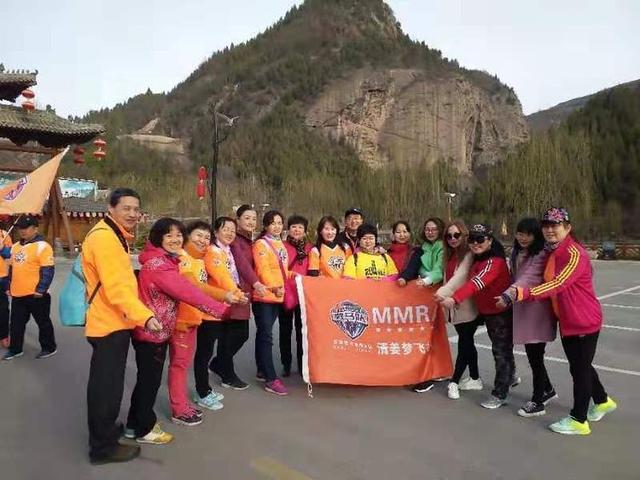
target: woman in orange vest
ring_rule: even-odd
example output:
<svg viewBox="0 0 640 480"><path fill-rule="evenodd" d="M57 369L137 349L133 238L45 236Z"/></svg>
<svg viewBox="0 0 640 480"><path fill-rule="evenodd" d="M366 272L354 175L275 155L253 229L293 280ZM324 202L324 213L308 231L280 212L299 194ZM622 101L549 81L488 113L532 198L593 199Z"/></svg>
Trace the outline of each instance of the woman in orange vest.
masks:
<svg viewBox="0 0 640 480"><path fill-rule="evenodd" d="M218 345L215 361L215 372L221 377L221 385L225 388L232 388L236 390L245 390L250 386L237 376L235 371L233 358L247 340L249 331L248 321L250 316L249 298L252 286L240 275L231 246L236 238L236 221L232 218L223 216L216 219L214 226L215 239L205 257L205 265L208 275L209 284L215 287L223 289L233 294L235 304L228 310L223 318L221 326L222 330Z"/></svg>
<svg viewBox="0 0 640 480"><path fill-rule="evenodd" d="M340 232L339 224L335 218L331 216L325 216L318 222L316 246L309 253L309 263L308 276L324 276L332 278L341 278L347 258L352 254L351 248L338 240L338 236Z"/></svg>
<svg viewBox="0 0 640 480"><path fill-rule="evenodd" d="M288 269L288 253L281 239L284 223L283 217L280 212L273 210L265 213L263 220L263 231L259 239L254 243L252 248L256 272L261 283L266 286L266 291L262 296L255 292L252 306L257 328L255 347L255 352L257 368L257 380L265 382L265 390L276 395L287 395L288 392L283 382L277 377L273 361L272 350L273 340L272 329L284 300L284 281L292 276Z"/></svg>

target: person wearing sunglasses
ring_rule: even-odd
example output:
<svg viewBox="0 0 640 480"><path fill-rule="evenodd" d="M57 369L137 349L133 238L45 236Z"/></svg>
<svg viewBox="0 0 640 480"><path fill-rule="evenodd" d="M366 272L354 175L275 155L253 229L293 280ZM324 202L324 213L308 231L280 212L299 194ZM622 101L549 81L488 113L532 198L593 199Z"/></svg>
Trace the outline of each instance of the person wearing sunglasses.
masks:
<svg viewBox="0 0 640 480"><path fill-rule="evenodd" d="M509 297L513 295L517 302L536 300L551 299L553 310L559 322L562 345L568 360L573 381L574 403L570 414L549 426L551 430L559 434L578 435L587 435L591 433L589 422L599 422L604 416L617 408L617 403L607 395L592 364L603 320L601 305L595 294L593 283L593 271L588 254L582 245L574 238L573 230L568 211L563 208L551 208L542 215L542 232L546 241L545 248L549 253L543 276L545 282L535 287L512 287Z"/></svg>
<svg viewBox="0 0 640 480"><path fill-rule="evenodd" d="M469 230L468 242L474 257L470 270L468 280L449 297L441 298L441 304L448 309L459 308L464 301L474 297L479 314L479 321L484 322L491 340L496 372L493 389L489 398L481 403L484 408L493 409L499 408L507 403L507 397L510 386L520 383L515 378L515 363L513 353L512 324L512 312L510 307L496 305L495 297L500 295L512 284L505 257L504 246L494 237L490 226L483 224L475 224Z"/></svg>
<svg viewBox="0 0 640 480"><path fill-rule="evenodd" d="M528 360L532 371L533 383L533 394L531 400L525 403L518 411L518 415L525 417L545 415L545 405L557 395L550 381L544 362L546 343L556 339L556 322L549 299L534 302L516 303L513 307L513 336L514 344L524 345ZM539 221L534 218L522 218L517 225L511 258L511 263L514 286L529 287L539 285L543 280L543 274L549 251L544 249L544 239ZM506 306L513 304L515 289L509 289L498 299L499 305Z"/></svg>
<svg viewBox="0 0 640 480"><path fill-rule="evenodd" d="M458 336L457 346L458 350L453 374L448 385L448 398L453 399L459 399L461 390L482 390L483 384L479 375L478 356L474 340L475 333L479 325L477 308L472 297L462 301L458 308L445 309L445 317L453 324ZM452 296L467 280L470 269L473 262L473 256L468 247L468 229L462 221L457 220L448 224L445 230L444 257L444 283L435 294L436 301ZM463 374L468 366L469 376L461 380Z"/></svg>

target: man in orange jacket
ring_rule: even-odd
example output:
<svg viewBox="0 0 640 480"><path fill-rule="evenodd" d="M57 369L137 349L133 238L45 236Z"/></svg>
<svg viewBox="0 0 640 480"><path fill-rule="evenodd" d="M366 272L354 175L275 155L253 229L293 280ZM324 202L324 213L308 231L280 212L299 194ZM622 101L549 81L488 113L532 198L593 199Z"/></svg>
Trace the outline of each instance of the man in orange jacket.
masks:
<svg viewBox="0 0 640 480"><path fill-rule="evenodd" d="M109 200L108 215L88 233L82 245L82 266L86 282L87 295L94 297L87 311L85 334L93 349L87 391L90 458L92 464L99 464L130 461L139 455L141 447L120 444L121 427L116 424L123 395L126 363L132 329L139 325L158 332L162 327L151 311L138 299L138 288L129 253L129 243L134 237L132 233L140 217L140 197L133 189L119 188L112 192Z"/></svg>

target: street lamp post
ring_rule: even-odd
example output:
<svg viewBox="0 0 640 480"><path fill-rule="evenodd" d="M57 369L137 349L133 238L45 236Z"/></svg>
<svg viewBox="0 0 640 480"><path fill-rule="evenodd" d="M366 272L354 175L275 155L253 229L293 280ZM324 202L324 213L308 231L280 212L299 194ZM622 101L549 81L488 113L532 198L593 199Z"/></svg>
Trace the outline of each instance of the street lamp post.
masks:
<svg viewBox="0 0 640 480"><path fill-rule="evenodd" d="M230 117L219 112L218 109L222 101L218 100L212 107L212 117L213 129L212 140L213 154L211 159L209 185L211 214L211 225L213 225L217 216L217 187L216 183L218 167L219 151L220 144L226 140L228 136L228 131L224 136L220 137L219 120L222 120L227 127L232 127L239 117Z"/></svg>
<svg viewBox="0 0 640 480"><path fill-rule="evenodd" d="M448 221L451 222L452 218L451 211L451 207L453 200L456 196L457 194L453 192L445 192L444 194L447 198L447 207Z"/></svg>

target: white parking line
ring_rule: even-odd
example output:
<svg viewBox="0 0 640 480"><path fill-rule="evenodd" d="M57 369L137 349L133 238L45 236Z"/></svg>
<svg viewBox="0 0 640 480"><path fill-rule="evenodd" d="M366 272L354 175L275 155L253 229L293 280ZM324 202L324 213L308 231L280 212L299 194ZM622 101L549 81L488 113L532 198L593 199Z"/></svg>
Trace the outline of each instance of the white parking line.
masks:
<svg viewBox="0 0 640 480"><path fill-rule="evenodd" d="M635 332L640 332L640 328L627 327L614 325L602 324L603 328L617 329L620 330Z"/></svg>
<svg viewBox="0 0 640 480"><path fill-rule="evenodd" d="M640 372L593 364L594 368L604 371L626 374L636 376L640 376ZM598 297L598 300L624 294L640 289L640 285L615 292ZM604 328L619 329L619 330L640 332L640 328L625 327L612 325L603 325ZM545 356L545 360L567 364L568 360L557 357ZM486 333L486 327L482 326L476 330L474 336L477 336ZM458 335L453 335L448 338L451 343L458 344ZM491 350L491 346L482 344L475 344L478 348ZM514 350L514 354L527 356L525 352ZM601 304L604 306L610 306L607 304ZM631 307L635 309L639 307Z"/></svg>
<svg viewBox="0 0 640 480"><path fill-rule="evenodd" d="M640 285L633 287L622 290L608 294L597 297L600 300L604 300L604 299L623 294L634 291L640 289Z"/></svg>
<svg viewBox="0 0 640 480"><path fill-rule="evenodd" d="M640 310L640 307L638 306L621 305L615 304L604 304L603 302L602 306L605 307L618 308L627 309Z"/></svg>
<svg viewBox="0 0 640 480"><path fill-rule="evenodd" d="M594 369L610 372L625 374L635 376L640 376L640 372L636 371L621 369L613 367L604 366L593 364ZM568 364L568 362L566 359L557 357L549 356L544 356L545 360L561 363ZM482 344L476 344L476 347L482 349L491 350L491 346ZM514 350L514 355L526 356L526 353L518 350Z"/></svg>

